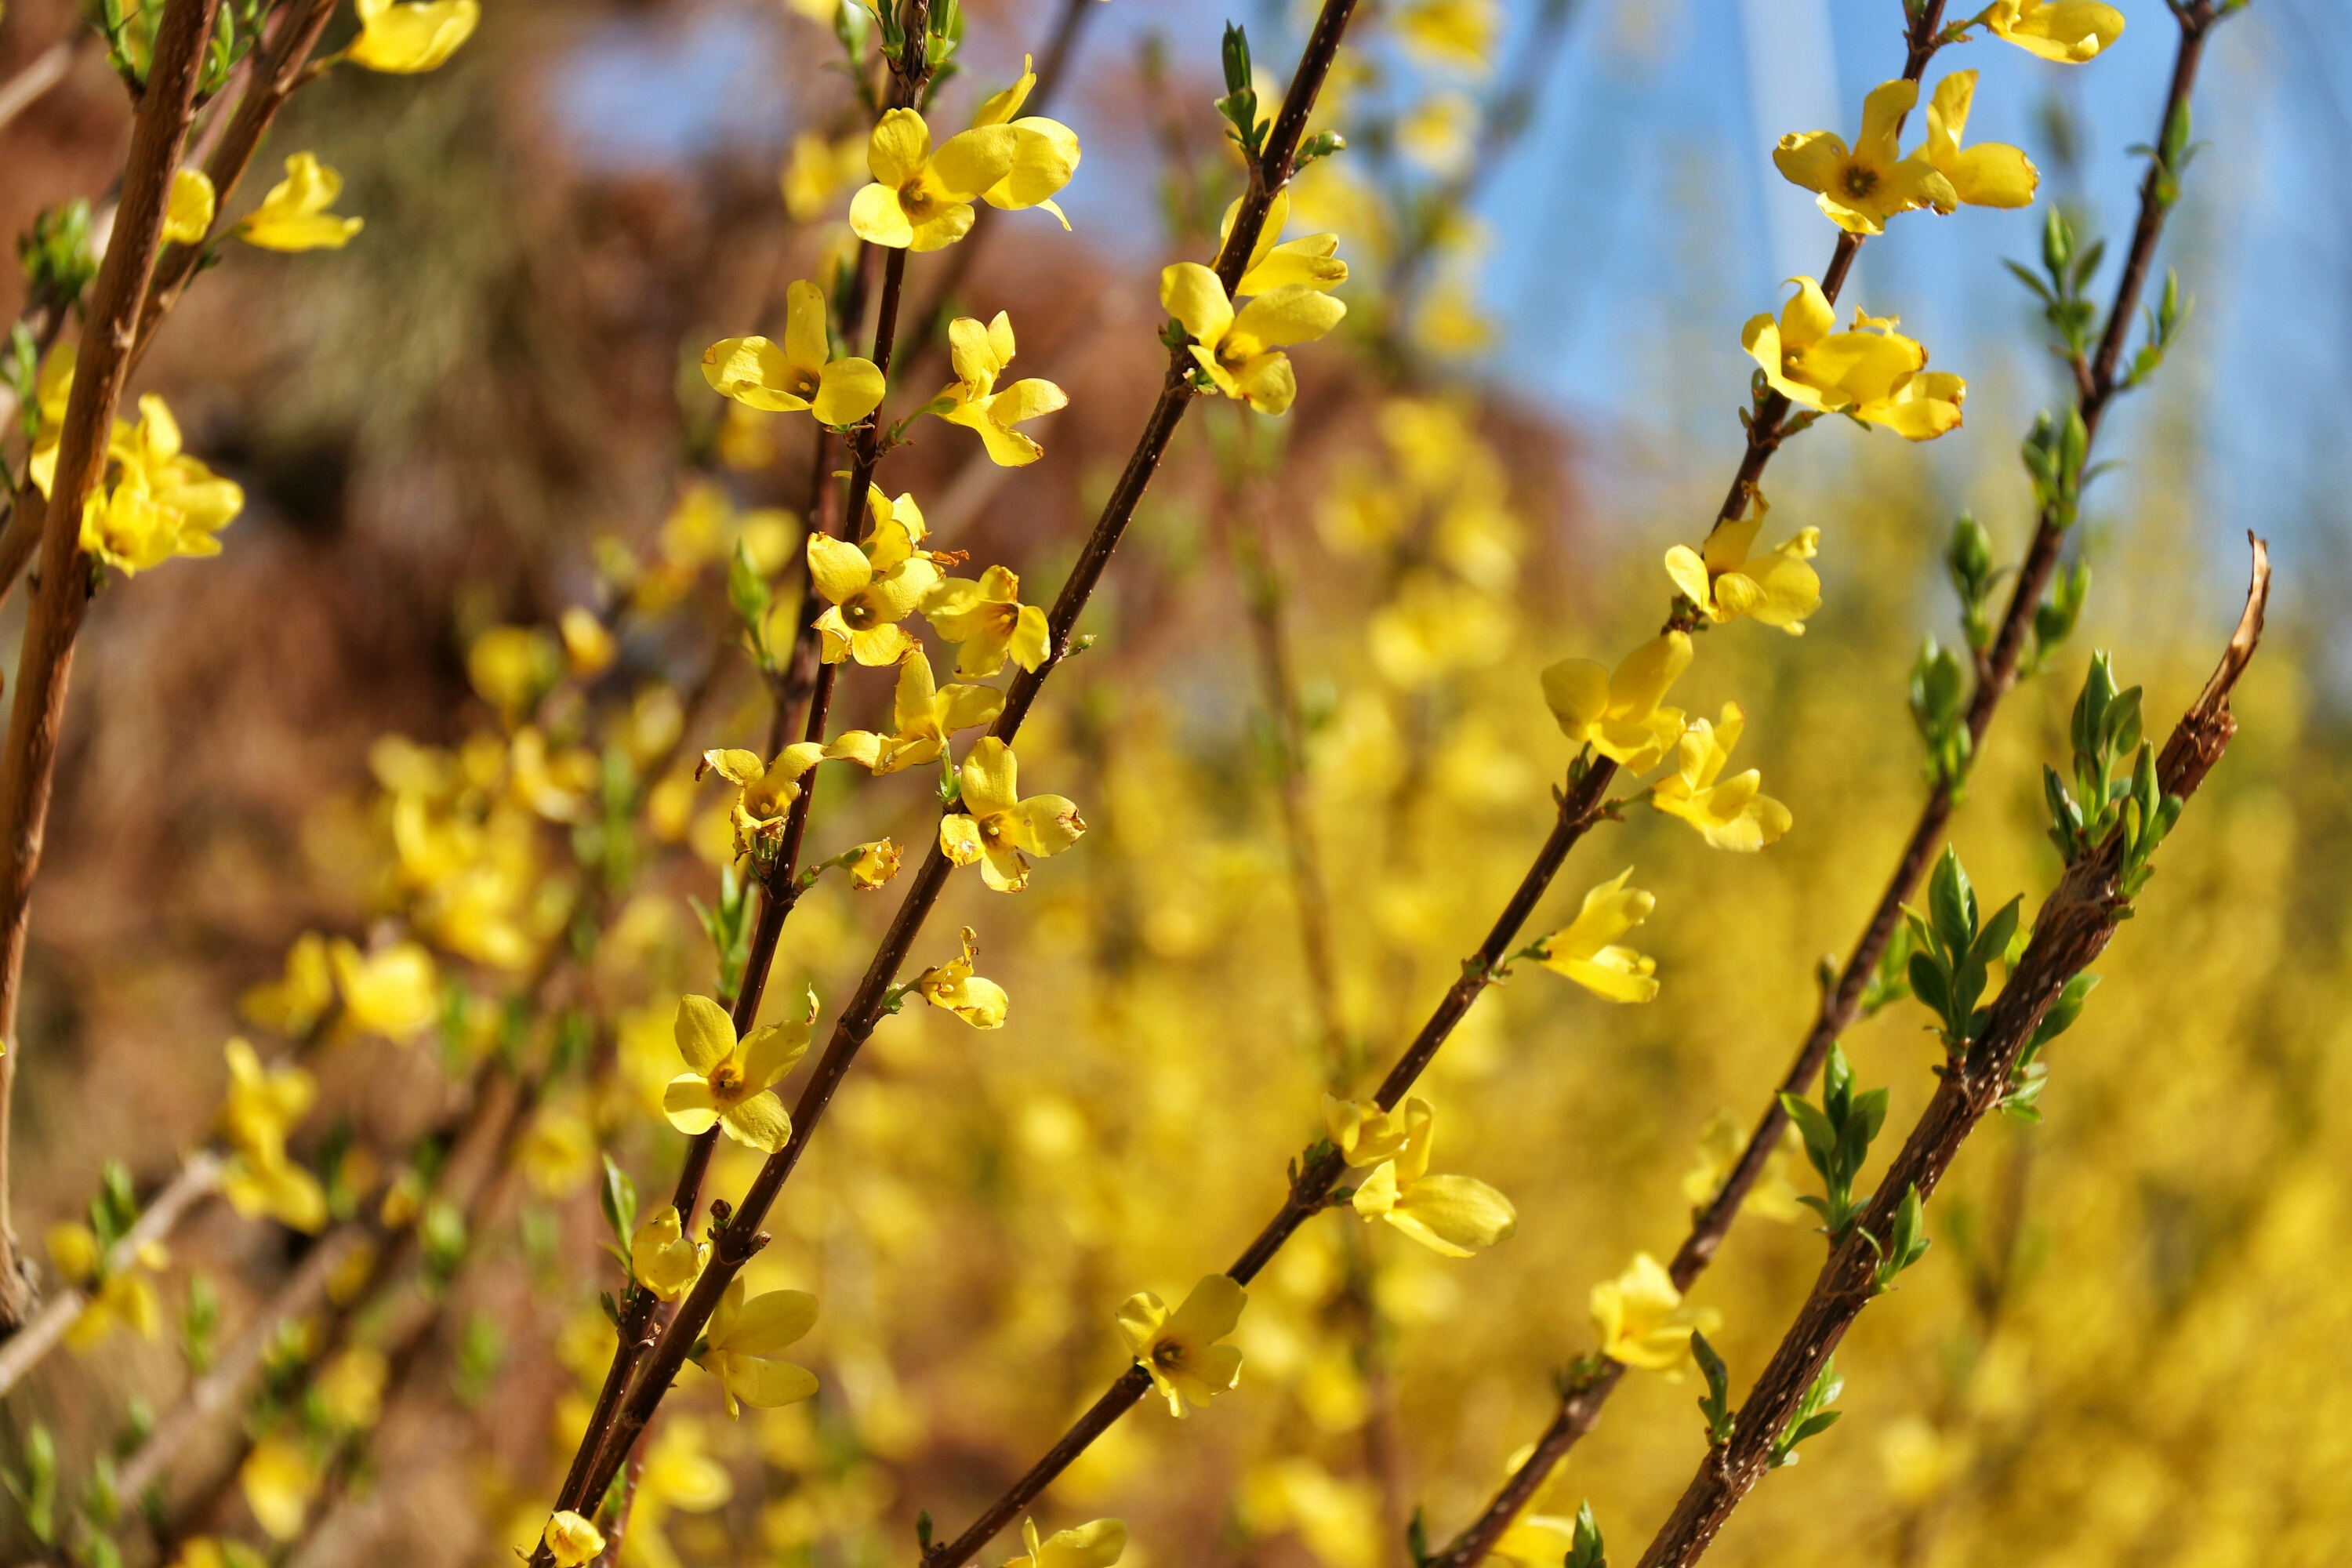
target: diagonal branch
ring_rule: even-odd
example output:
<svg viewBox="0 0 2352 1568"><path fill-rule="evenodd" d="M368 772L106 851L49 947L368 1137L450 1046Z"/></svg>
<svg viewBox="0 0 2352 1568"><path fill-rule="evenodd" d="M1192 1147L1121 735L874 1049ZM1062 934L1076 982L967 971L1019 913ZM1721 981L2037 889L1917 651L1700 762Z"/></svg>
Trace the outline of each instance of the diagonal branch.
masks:
<svg viewBox="0 0 2352 1568"><path fill-rule="evenodd" d="M1943 1080L1852 1232L1833 1247L1807 1300L1738 1413L1730 1442L1707 1455L1675 1510L1641 1559L1641 1568L1686 1568L1701 1557L1739 1502L1769 1468L1773 1444L1876 1289L1874 1279L1907 1192L1929 1198L1976 1125L2003 1098L2020 1057L2063 987L2104 951L2131 904L2118 884L2125 837L2120 827L2099 849L2071 864L2034 919L2032 939L1994 1002L1984 1031ZM2252 578L2241 623L2209 684L2175 728L2158 762L2161 794L2185 801L2196 793L2236 731L2229 697L2259 643L2270 578L2266 544L2249 534L2253 554Z"/></svg>

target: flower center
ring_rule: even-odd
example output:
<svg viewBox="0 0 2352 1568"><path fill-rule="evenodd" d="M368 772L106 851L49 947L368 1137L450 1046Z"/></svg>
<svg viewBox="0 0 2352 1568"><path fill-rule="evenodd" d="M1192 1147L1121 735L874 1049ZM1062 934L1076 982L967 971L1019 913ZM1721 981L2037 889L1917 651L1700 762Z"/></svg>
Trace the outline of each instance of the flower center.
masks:
<svg viewBox="0 0 2352 1568"><path fill-rule="evenodd" d="M1184 1358L1184 1348L1181 1343L1171 1341L1163 1341L1152 1347L1151 1360L1154 1364L1162 1368L1168 1368L1181 1364Z"/></svg>
<svg viewBox="0 0 2352 1568"><path fill-rule="evenodd" d="M1001 843L1004 836L1004 828L998 816L992 816L980 818L977 830L984 841L992 845Z"/></svg>
<svg viewBox="0 0 2352 1568"><path fill-rule="evenodd" d="M1849 163L1843 173L1841 183L1846 194L1851 197L1861 198L1869 196L1880 182L1876 172L1857 163Z"/></svg>
<svg viewBox="0 0 2352 1568"><path fill-rule="evenodd" d="M791 395L804 400L814 400L821 385L821 378L817 372L803 371L791 377L787 389Z"/></svg>
<svg viewBox="0 0 2352 1568"><path fill-rule="evenodd" d="M844 602L841 607L844 622L854 630L867 629L879 622L880 615L861 592Z"/></svg>
<svg viewBox="0 0 2352 1568"><path fill-rule="evenodd" d="M740 1068L730 1061L720 1063L713 1071L709 1081L714 1095L728 1099L740 1091L743 1082Z"/></svg>
<svg viewBox="0 0 2352 1568"><path fill-rule="evenodd" d="M925 190L919 177L899 187L898 199L902 208L911 219L919 221L929 213L934 205L933 197Z"/></svg>

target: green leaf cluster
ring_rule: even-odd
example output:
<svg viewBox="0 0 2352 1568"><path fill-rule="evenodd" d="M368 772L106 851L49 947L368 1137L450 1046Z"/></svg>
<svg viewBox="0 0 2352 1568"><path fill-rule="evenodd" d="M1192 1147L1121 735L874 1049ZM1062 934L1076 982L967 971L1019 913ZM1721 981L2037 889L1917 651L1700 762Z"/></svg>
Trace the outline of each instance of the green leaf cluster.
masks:
<svg viewBox="0 0 2352 1568"><path fill-rule="evenodd" d="M1906 966L1911 993L1940 1018L1938 1032L1950 1057L1958 1058L1982 1032L1990 1012L1978 1005L1989 981L1990 963L2006 955L2019 927L2021 900L2014 897L1988 921L1980 921L1976 893L1954 850L1948 847L1930 879L1927 913L1904 909L1913 947Z"/></svg>
<svg viewBox="0 0 2352 1568"><path fill-rule="evenodd" d="M1780 1102L1800 1131L1808 1159L1825 1182L1826 1196L1805 1195L1799 1200L1821 1215L1832 1240L1843 1239L1870 1195L1854 1194L1853 1185L1885 1118L1889 1093L1885 1088L1856 1093L1852 1068L1840 1046L1832 1043L1824 1068L1822 1106L1817 1107L1795 1095L1782 1092Z"/></svg>
<svg viewBox="0 0 2352 1568"><path fill-rule="evenodd" d="M1769 1469L1794 1465L1800 1458L1796 1451L1798 1445L1834 1426L1843 1413L1830 1407L1843 1391L1843 1380L1836 1371L1834 1357L1829 1360L1801 1399L1781 1433L1773 1439L1767 1463Z"/></svg>

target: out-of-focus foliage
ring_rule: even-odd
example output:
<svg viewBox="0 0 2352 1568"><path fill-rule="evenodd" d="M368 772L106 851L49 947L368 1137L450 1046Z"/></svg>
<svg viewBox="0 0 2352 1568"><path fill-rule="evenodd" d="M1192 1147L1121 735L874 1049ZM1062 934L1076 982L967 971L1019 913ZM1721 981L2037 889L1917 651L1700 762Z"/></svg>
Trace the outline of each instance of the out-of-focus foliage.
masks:
<svg viewBox="0 0 2352 1568"><path fill-rule="evenodd" d="M740 983L745 899L730 864L751 791L693 771L704 747L778 752L743 654L793 604L809 493L809 424L724 403L698 374L701 343L746 327L784 335L785 282L831 277L860 164L852 92L818 65L852 22L787 16L776 81L803 142L653 173L598 170L548 133L549 77L698 8L492 7L481 33L425 85L342 78L291 111L368 223L328 254L246 264L207 279L157 351L191 445L246 488L247 511L201 583L163 572L98 607L33 952L18 1224L51 1225L115 1331L93 1359L56 1358L5 1408L5 1461L37 1537L231 1339L267 1342L243 1450L192 1521L179 1560L237 1562L213 1536L289 1538L316 1529L299 1562L503 1562L532 1543L612 1348L598 1296L621 1278L601 1242L669 1295L703 1262L663 1209L683 1141L666 1117L680 999ZM925 1510L944 1524L992 1500L1129 1361L1119 1304L1146 1290L1180 1304L1280 1200L1286 1163L1326 1132L1323 1096L1366 1094L1485 931L1551 820L1574 748L1537 673L1566 658L1612 660L1650 635L1674 587L1660 557L1701 536L1734 462L1745 388L1664 377L1706 436L1645 467L1444 372L1497 326L1478 309L1472 220L1437 198L1474 156L1500 11L1475 0L1417 0L1347 58L1317 128L1347 132L1300 179L1294 226L1342 237L1346 323L1297 356L1297 405L1269 426L1237 401L1203 402L1020 743L1024 781L1082 803L1089 831L1011 898L959 879L745 1273L747 1303L805 1291L822 1304L785 1362L730 1352L722 1331L654 1430L624 1562L860 1564L907 1560ZM1952 515L1983 518L1994 561L2021 548L2035 501L2012 443L2042 393L1993 388L1935 459L1887 432L1826 419L1771 489L1790 543L1746 559L1772 609L1696 634L1704 654L1674 700L1754 721L1738 760L1762 768L1761 855L1710 849L1650 810L1580 847L1530 931L1569 927L1587 889L1636 865L1654 1002L1618 1007L1529 958L1441 1052L1419 1090L1437 1106L1440 1173L1466 1173L1501 1202L1464 1258L1443 1256L1377 1204L1320 1215L1250 1289L1238 1384L1179 1423L1156 1398L1092 1448L1033 1510L1051 1533L1099 1514L1127 1521L1129 1564L1397 1565L1417 1507L1436 1542L1482 1503L1552 1407L1555 1373L1595 1346L1591 1288L1667 1252L1811 1022L1820 957L1854 941L1927 786L1908 672L1921 635L1975 641L1943 585ZM2331 1562L2352 1415L2341 766L2352 741L2299 682L2292 627L2241 695L2228 763L2168 844L2092 1004L2046 1058L2039 1123L2000 1120L1969 1150L1927 1220L1936 1245L1838 1352L1843 1415L1745 1508L1717 1562ZM1029 597L1046 599L1108 488L1159 374L1156 271L1090 248L1087 180L1160 176L1170 256L1202 255L1237 187L1210 103L1204 23L1137 61L1080 54L1086 99L1143 106L1157 148L1089 163L1061 197L1075 239L1039 220L996 229L955 305L1021 321L1023 355L1068 402L1017 475L937 425L892 469L937 547L1017 577L971 600L1019 611L965 665L1024 659ZM2055 870L2041 772L2095 646L2168 716L2208 668L2225 621L2200 565L2226 521L2189 505L2201 434L2160 377L2145 437L2081 504L2098 574L2081 622L1971 761L1955 836L1989 909ZM898 778L811 763L810 864L835 857L786 926L764 1021L800 1027L854 985L895 902L895 852L932 830L936 752ZM1646 1535L1706 1447L1694 1386L1635 1377L1575 1453L1547 1516L1577 1498L1622 1551ZM1820 1258L1786 1156L1675 1321L1704 1326L1736 1394L1776 1342ZM81 1222L110 1157L146 1191L203 1142L227 1084L222 1044L241 1028L263 1047L230 1059L254 1115L226 1130L253 1197L104 1279ZM1943 1057L1932 1017L1893 998L1845 1042L1893 1125L1916 1114ZM1287 772L1328 879L1328 994L1302 956ZM908 734L899 670L845 665L837 728ZM42 113L58 170L81 169L112 101L78 85ZM365 1229L299 1322L253 1326L307 1252ZM1253 622L1275 609L1295 682L1300 754L1269 708ZM722 1140L709 1190L733 1200L779 1133ZM415 1289L350 1317L372 1268L406 1245ZM942 95L956 124L1010 71L968 68ZM473 1107L509 1118L505 1142L446 1145ZM938 341L908 346L935 382L972 380ZM1878 422L1949 427L1957 400Z"/></svg>

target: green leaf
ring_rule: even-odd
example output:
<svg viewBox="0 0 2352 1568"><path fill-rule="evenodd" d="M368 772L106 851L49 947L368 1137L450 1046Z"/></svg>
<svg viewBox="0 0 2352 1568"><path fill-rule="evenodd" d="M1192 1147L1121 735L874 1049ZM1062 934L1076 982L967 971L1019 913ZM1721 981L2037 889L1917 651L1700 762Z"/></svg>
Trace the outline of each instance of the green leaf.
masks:
<svg viewBox="0 0 2352 1568"><path fill-rule="evenodd" d="M625 1268L626 1252L636 1231L639 1199L634 1183L606 1153L603 1157L604 1179L599 1190L600 1205L617 1242Z"/></svg>
<svg viewBox="0 0 2352 1568"><path fill-rule="evenodd" d="M1564 1559L1563 1568L1606 1568L1602 1538L1593 1516L1588 1499L1580 1504L1574 1521L1570 1548Z"/></svg>
<svg viewBox="0 0 2352 1568"><path fill-rule="evenodd" d="M1930 879L1929 909L1936 933L1947 952L1956 954L1967 952L1977 931L1977 913L1973 889L1955 851L1948 846Z"/></svg>

